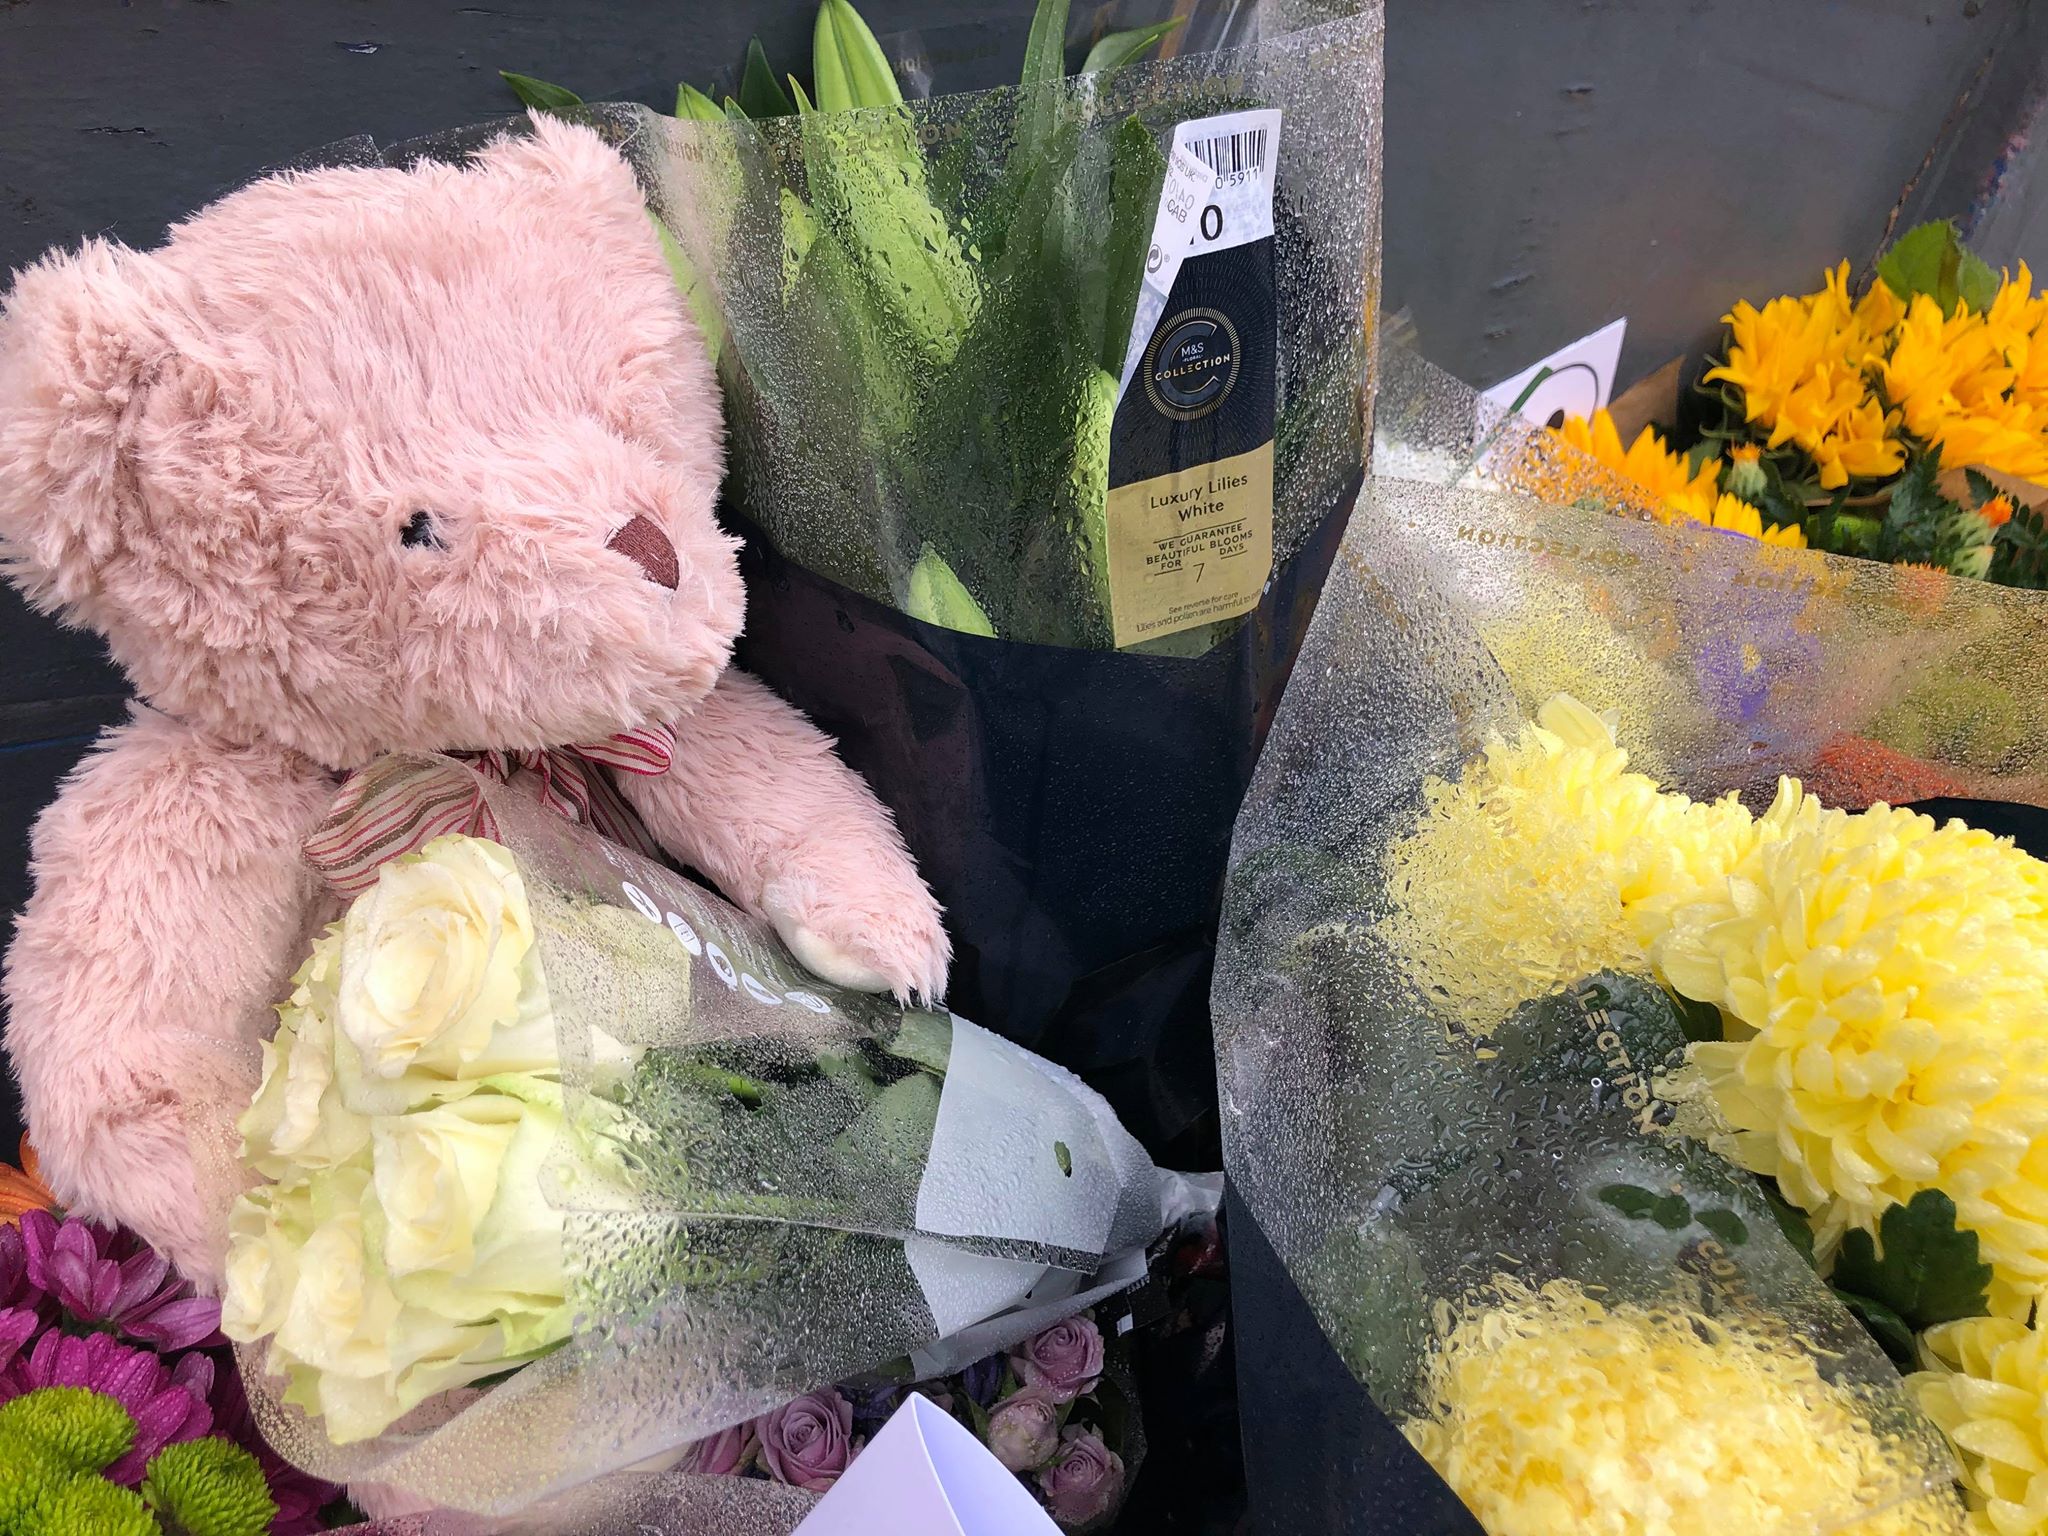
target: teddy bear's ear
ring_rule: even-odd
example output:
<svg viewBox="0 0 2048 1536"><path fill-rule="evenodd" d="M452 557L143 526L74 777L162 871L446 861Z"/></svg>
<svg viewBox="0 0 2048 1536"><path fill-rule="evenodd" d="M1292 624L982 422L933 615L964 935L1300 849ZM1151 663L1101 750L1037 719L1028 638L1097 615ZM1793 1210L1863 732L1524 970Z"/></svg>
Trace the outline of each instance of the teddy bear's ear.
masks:
<svg viewBox="0 0 2048 1536"><path fill-rule="evenodd" d="M501 138L479 156L479 165L492 171L559 184L574 197L602 206L616 199L637 210L642 200L638 185L626 160L591 127L568 122L543 112L532 116L531 131Z"/></svg>
<svg viewBox="0 0 2048 1536"><path fill-rule="evenodd" d="M90 597L96 586L94 572L114 544L124 475L148 382L171 350L164 323L175 285L156 259L110 242L92 239L74 253L52 253L18 273L0 311L0 564L31 601L46 609L66 608Z"/></svg>

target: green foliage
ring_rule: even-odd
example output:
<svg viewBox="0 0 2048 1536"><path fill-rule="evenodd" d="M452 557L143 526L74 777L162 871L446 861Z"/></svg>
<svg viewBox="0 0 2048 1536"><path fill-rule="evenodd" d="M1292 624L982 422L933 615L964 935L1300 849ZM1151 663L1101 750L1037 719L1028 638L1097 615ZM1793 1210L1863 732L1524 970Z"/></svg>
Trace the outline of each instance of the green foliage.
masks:
<svg viewBox="0 0 2048 1536"><path fill-rule="evenodd" d="M1748 1242L1748 1227L1734 1211L1718 1206L1695 1210L1683 1196L1675 1193L1662 1193L1627 1184L1611 1184L1598 1191L1598 1200L1629 1219L1651 1221L1671 1232L1683 1231L1696 1223L1730 1247L1743 1246Z"/></svg>
<svg viewBox="0 0 2048 1536"><path fill-rule="evenodd" d="M1773 1180L1760 1179L1758 1185L1765 1202L1781 1232L1810 1264L1815 1258L1813 1231L1805 1213L1785 1199Z"/></svg>
<svg viewBox="0 0 2048 1536"><path fill-rule="evenodd" d="M223 1439L209 1438L168 1446L151 1459L142 1488L142 1499L157 1513L167 1536L263 1536L278 1512L257 1462L249 1452Z"/></svg>
<svg viewBox="0 0 2048 1536"><path fill-rule="evenodd" d="M1961 575L1982 578L1988 573L1993 553L1991 529L1977 513L1943 493L1939 487L1940 455L1937 448L1914 455L1905 473L1895 482L1869 549L1848 551L1895 563L1923 564Z"/></svg>
<svg viewBox="0 0 2048 1536"><path fill-rule="evenodd" d="M1134 62L1184 23L1185 18L1176 16L1144 27L1107 34L1092 47L1078 73L1086 74L1113 70Z"/></svg>
<svg viewBox="0 0 2048 1536"><path fill-rule="evenodd" d="M910 575L904 610L910 616L932 625L992 638L996 632L985 611L938 552L927 543Z"/></svg>
<svg viewBox="0 0 2048 1536"><path fill-rule="evenodd" d="M2048 589L2048 521L2033 507L2022 505L2016 507L2011 519L1995 532L1989 579L2004 585L2035 590Z"/></svg>
<svg viewBox="0 0 2048 1536"><path fill-rule="evenodd" d="M1954 222L1942 219L1920 225L1899 238L1878 262L1878 275L1902 301L1924 293L1936 301L1944 315L1953 315L1959 301L1973 312L1984 312L1996 297L1999 281L1997 274L1963 244Z"/></svg>
<svg viewBox="0 0 2048 1536"><path fill-rule="evenodd" d="M529 110L554 112L582 104L582 98L575 93L564 88L532 77L507 71L500 71L501 76L519 99Z"/></svg>
<svg viewBox="0 0 2048 1536"><path fill-rule="evenodd" d="M848 0L821 0L814 29L813 70L817 110L830 113L865 108L900 107L904 102L890 63L872 32ZM765 73L765 56L760 62Z"/></svg>
<svg viewBox="0 0 2048 1536"><path fill-rule="evenodd" d="M675 116L680 120L716 123L724 123L727 119L727 112L704 93L687 83L678 85L675 109Z"/></svg>
<svg viewBox="0 0 2048 1536"><path fill-rule="evenodd" d="M1977 1234L1958 1230L1954 1202L1938 1190L1920 1190L1907 1205L1893 1204L1880 1217L1877 1244L1863 1230L1849 1232L1839 1251L1829 1280L1839 1292L1887 1307L1914 1330L1984 1313L1991 1268L1980 1260Z"/></svg>
<svg viewBox="0 0 2048 1536"><path fill-rule="evenodd" d="M756 37L750 41L737 100L738 109L751 119L793 116L797 109L771 67L760 39Z"/></svg>

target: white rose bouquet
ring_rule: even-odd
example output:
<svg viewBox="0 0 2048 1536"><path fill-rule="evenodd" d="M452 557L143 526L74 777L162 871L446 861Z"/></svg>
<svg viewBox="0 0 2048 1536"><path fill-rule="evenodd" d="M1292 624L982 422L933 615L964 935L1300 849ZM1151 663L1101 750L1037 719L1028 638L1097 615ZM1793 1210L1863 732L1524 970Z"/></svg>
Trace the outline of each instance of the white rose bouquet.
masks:
<svg viewBox="0 0 2048 1536"><path fill-rule="evenodd" d="M266 1432L288 1458L338 1480L379 1482L419 1501L492 1515L571 1507L574 1491L610 1471L668 1467L689 1444L809 1390L909 1357L927 1375L979 1358L1139 1278L1145 1246L1180 1215L1215 1199L1204 1185L1156 1170L1100 1099L1065 1072L961 1020L834 989L800 971L764 928L687 882L545 809L514 785L481 785L495 837L444 835L390 862L312 947L266 1047L262 1085L241 1122L243 1162L257 1181L233 1210L223 1328L240 1345ZM427 758L390 760L375 770L386 795L467 768Z"/></svg>

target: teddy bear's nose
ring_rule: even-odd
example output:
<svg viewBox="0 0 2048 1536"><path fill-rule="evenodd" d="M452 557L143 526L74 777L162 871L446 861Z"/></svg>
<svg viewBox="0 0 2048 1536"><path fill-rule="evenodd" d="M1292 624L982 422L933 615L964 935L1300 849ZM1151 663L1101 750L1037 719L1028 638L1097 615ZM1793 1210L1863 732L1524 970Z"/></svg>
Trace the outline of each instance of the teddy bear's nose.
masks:
<svg viewBox="0 0 2048 1536"><path fill-rule="evenodd" d="M656 524L645 516L637 515L612 534L606 547L626 556L639 565L646 578L669 590L676 590L679 580L678 560L672 543Z"/></svg>

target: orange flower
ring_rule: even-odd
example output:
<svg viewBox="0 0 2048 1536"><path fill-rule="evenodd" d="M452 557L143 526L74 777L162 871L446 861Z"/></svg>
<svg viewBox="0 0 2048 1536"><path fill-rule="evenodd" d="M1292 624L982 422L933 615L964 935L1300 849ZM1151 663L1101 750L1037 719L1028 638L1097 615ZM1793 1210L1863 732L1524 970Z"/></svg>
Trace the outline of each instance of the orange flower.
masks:
<svg viewBox="0 0 2048 1536"><path fill-rule="evenodd" d="M2005 494L1995 496L1977 509L1978 513L1991 528L1995 529L2009 522L2014 512L2013 503Z"/></svg>
<svg viewBox="0 0 2048 1536"><path fill-rule="evenodd" d="M25 1134L19 1144L20 1167L0 1166L0 1224L15 1225L28 1210L55 1209L55 1196L41 1178L38 1157Z"/></svg>

